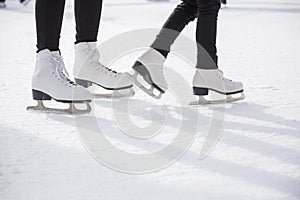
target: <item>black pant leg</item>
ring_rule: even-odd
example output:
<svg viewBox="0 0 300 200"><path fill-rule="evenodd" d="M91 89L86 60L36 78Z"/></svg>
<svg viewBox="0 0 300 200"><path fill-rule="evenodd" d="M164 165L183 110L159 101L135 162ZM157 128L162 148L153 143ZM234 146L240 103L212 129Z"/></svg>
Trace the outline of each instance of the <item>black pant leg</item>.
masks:
<svg viewBox="0 0 300 200"><path fill-rule="evenodd" d="M92 42L97 41L98 31L99 27L102 8L102 0L75 0L75 9L76 31L76 42L74 43L85 42Z"/></svg>
<svg viewBox="0 0 300 200"><path fill-rule="evenodd" d="M195 2L195 0L183 0L183 2L176 7L163 26L162 30L160 32L157 36L154 42L152 43L151 47L155 49L160 52L163 56L167 57L168 54L172 45L180 33L188 23L192 21L196 18L197 10L197 6Z"/></svg>
<svg viewBox="0 0 300 200"><path fill-rule="evenodd" d="M217 65L218 60L217 53L216 43L217 31L217 23L218 13L221 5L220 4L220 0L196 0L196 2L198 6L198 16L197 14L198 19L197 23L196 40L198 44L199 44L207 51L214 63L215 64L209 64L207 63L211 63L204 60L208 60L203 58L203 54L199 48L198 49L198 60L197 67L203 69L214 69L218 68Z"/></svg>
<svg viewBox="0 0 300 200"><path fill-rule="evenodd" d="M54 51L59 50L59 42L61 29L64 10L65 2L65 0L36 0L35 13L36 21L37 41L37 45L38 51L40 51L44 49L49 49L50 51Z"/></svg>

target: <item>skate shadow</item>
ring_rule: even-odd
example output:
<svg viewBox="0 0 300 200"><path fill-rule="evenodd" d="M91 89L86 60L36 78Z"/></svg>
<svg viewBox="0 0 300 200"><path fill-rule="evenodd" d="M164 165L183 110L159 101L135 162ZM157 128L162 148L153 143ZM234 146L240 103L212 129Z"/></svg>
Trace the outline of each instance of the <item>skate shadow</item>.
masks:
<svg viewBox="0 0 300 200"><path fill-rule="evenodd" d="M167 194L174 194L173 188L153 180L145 179L144 177L125 173L121 174L116 172L112 169L108 170L107 167L92 159L85 150L78 149L72 145L67 147L55 142L52 142L40 136L36 136L30 132L24 133L24 130L18 129L11 126L6 126L0 125L1 140L0 141L1 148L0 155L0 185L2 194L8 189L20 184L20 182L26 182L27 187L35 188L40 192L34 196L37 198L43 198L45 193L56 190L55 194L50 197L54 199L61 199L62 195L70 196L68 190L75 187L82 188L83 182L90 181L94 184L101 185L113 184L114 189L119 188L114 194L110 192L105 193L97 187L91 187L85 189L88 191L101 196L101 199L119 199L119 192L123 193L129 191L133 194L142 192L141 190L147 190L150 188L155 191L163 191ZM32 199L32 193L27 192L23 194L22 199ZM42 185L49 185L50 181L52 185L50 191L48 187L39 187ZM183 193L186 188L182 188L178 193ZM84 173L84 177L78 176L78 173ZM125 189L123 184L131 186ZM62 180L66 185L62 187ZM73 195L76 199L76 194Z"/></svg>
<svg viewBox="0 0 300 200"><path fill-rule="evenodd" d="M291 164L299 164L299 161L292 158L299 157L298 152L291 149L282 147L282 146L258 140L242 134L237 134L236 132L250 131L264 135L280 136L283 135L297 139L300 137L300 122L296 120L289 120L277 115L277 116L267 113L266 110L270 108L267 106L257 104L241 102L232 104L231 107L226 109L226 115L241 116L244 120L249 119L253 119L257 121L266 122L281 125L276 127L266 125L262 125L250 123L231 121L224 121L223 137L219 142L234 146L239 146L242 148L268 156L274 157ZM107 132L108 129L114 132L122 132L119 125L112 120L109 120L95 116L86 115L80 117L80 124L76 123L72 116L54 115L50 114L48 117L56 121L63 122L75 127L81 128L95 132ZM143 112L140 110L147 110L147 107L157 106L142 100L134 99L134 104L140 112L130 112L130 115L134 115L144 120L149 120L165 125L164 119L168 121L167 126L171 126L177 130L181 127L177 125L182 122L182 119L176 118L169 114L165 116L163 113L156 113L154 109L151 113ZM211 119L209 116L203 115L200 110L198 124L198 134L205 138L206 128L210 125ZM98 100L94 103L108 109L111 105L111 102L106 100ZM180 116L182 113L182 108L174 106L170 106L166 109L176 112ZM190 123L190 125L194 125L192 120L187 118L191 116L182 116L186 119L185 123ZM126 136L121 138L126 142L130 142L133 138L126 139ZM124 110L118 110L128 115L128 110L124 108ZM201 108L212 109L211 106L204 106ZM99 123L90 123L96 120ZM183 129L183 131L189 131L184 129Z"/></svg>
<svg viewBox="0 0 300 200"><path fill-rule="evenodd" d="M172 192L172 185L167 185L147 179L144 179L143 175L139 176L127 174L116 174L113 170L109 172L103 167L98 167L101 165L96 165L88 159L86 153L72 150L60 145L54 145L54 143L40 137L36 137L31 134L24 135L24 131L16 129L12 127L4 126L0 126L0 130L2 134L1 146L6 149L10 148L10 153L13 152L11 148L17 148L21 154L7 154L2 158L7 162L0 167L5 172L13 166L17 166L18 170L22 171L25 166L28 171L28 163L33 163L37 168L32 167L36 176L31 177L29 184L39 183L43 183L38 175L51 174L53 178L64 177L65 170L69 170L72 165L82 172L88 169L87 173L93 177L98 177L101 179L92 179L97 180L108 181L116 177L126 177L127 180L136 180L127 182L133 184L138 180L142 183L143 187L155 189L163 188L164 191ZM203 173L208 172L242 181L276 190L297 198L299 197L299 180L279 174L244 166L226 161L217 159L212 156L200 161L196 159L199 154L189 151L178 162L183 163L188 166L195 167ZM1 180L9 180L9 184L15 184L11 176L16 176L16 180L21 177L20 181L28 181L25 176L19 177L19 174L10 174L2 173ZM68 183L72 185L72 181L78 182L78 177L74 176ZM187 176L182 176L179 171L178 182L182 179L186 180ZM184 192L188 189L180 186L179 191ZM45 161L45 156L52 157L49 161ZM192 190L187 190L193 195L195 191L192 187ZM55 166L51 165L44 167L46 163L52 164L56 163ZM53 166L55 170L59 167L62 170L53 172ZM72 121L72 117L68 117L69 120ZM118 180L120 181L125 180L124 178ZM61 116L64 120L66 116ZM74 170L75 174L78 171ZM50 181L45 179L45 181Z"/></svg>
<svg viewBox="0 0 300 200"><path fill-rule="evenodd" d="M271 108L268 106L245 102L237 102L230 104L230 107L226 107L225 111L225 115L229 115L241 117L260 121L280 125L279 127L265 126L259 125L252 123L235 122L229 121L225 121L225 130L227 126L228 128L235 130L246 131L250 130L255 132L264 133L269 133L277 135L287 135L290 137L300 138L300 121L296 120L290 120L278 115L274 115L265 111ZM128 100L133 102L136 107L137 112L131 112L129 113L145 119L145 113L142 112L149 108L154 107L158 105L139 99L135 99L133 100ZM203 115L201 110L205 111L206 109L213 111L216 109L211 106L207 105L208 106L204 106L198 107L200 119L199 123L201 124L209 122L211 119L205 115ZM100 100L95 101L96 104L106 108L111 107L111 102L106 100ZM179 115L183 114L182 111L183 107L171 106L166 106L167 110L171 110L175 112ZM151 116L153 118L148 118L148 120L153 120L159 122L162 118L161 113L156 113L154 111ZM172 118L169 114L167 117L172 119L170 125L177 126L181 119ZM124 107L117 107L123 109L119 112L124 112L128 113L128 109ZM188 116L182 116L185 117L190 117ZM224 105L220 105L221 107Z"/></svg>
<svg viewBox="0 0 300 200"><path fill-rule="evenodd" d="M129 118L126 117L129 116L128 108L123 103L128 101L119 100L123 106L117 106L118 111L115 113L111 113L114 119L109 119L102 117L97 116L97 114L93 113L76 117L77 119L74 118L74 116L67 115L47 114L47 117L55 121L62 122L71 126L76 127L79 131L79 129L91 131L97 133L104 133L108 137L113 137L114 133L124 133L119 135L124 135L123 139L134 140L134 138L126 138L131 135L126 133L132 129L136 132L144 132L150 129L146 128L157 125L159 127L155 129L160 133L160 128L165 126L166 124L176 129L182 128L180 130L185 132L189 132L192 125L197 130L196 124L200 125L206 123L204 117L199 116L197 121L192 116L196 116L189 114L190 109L186 111L185 108L181 108L172 106L165 105L162 110L156 109L157 105L141 100L134 99L129 101L133 101L136 107L135 112L130 112L130 115L132 115L150 123L147 127L141 127L133 125L125 128L119 124L119 121L115 121L117 114L117 118L126 118L125 120L127 124L133 121ZM95 100L94 103L104 108L112 108L111 100ZM171 112L169 111L179 113L180 115L185 114L181 118L173 117ZM185 123L186 125L181 127L181 123ZM127 123L127 120L131 120L130 121ZM193 113L197 113L194 110ZM153 138L154 136L157 134L153 134ZM151 137L147 138L150 139Z"/></svg>
<svg viewBox="0 0 300 200"><path fill-rule="evenodd" d="M121 106L112 106L111 102L104 99L98 99L94 101L96 105L106 108L112 108L118 111L114 114L122 113L128 115L133 115L144 120L155 122L160 124L165 125L167 120L169 126L176 128L178 128L182 121L186 123L191 123L196 122L201 125L201 124L205 123L209 120L199 113L198 121L193 121L192 114L188 111L192 110L195 111L189 107L181 107L170 105L157 105L153 103L139 99L126 99L114 100L116 104L123 105ZM128 104L134 105L134 108L129 111ZM175 113L178 115L175 118L173 115L171 115ZM184 128L181 130L186 131ZM182 115L182 118L179 117Z"/></svg>
<svg viewBox="0 0 300 200"><path fill-rule="evenodd" d="M239 122L231 122L225 121L225 125L222 140L218 142L237 147L261 154L265 156L272 157L286 163L299 166L300 162L299 152L281 146L245 136L236 134L229 130L241 130L254 132L275 134L280 135L284 130L284 134L292 137L299 138L300 121L294 120L290 120L277 115L269 114L267 111L270 107L263 105L242 102L240 103L233 103L230 108L226 109L226 114L246 117L261 121L280 124L282 126L288 127L291 129L286 129L279 127L275 127L255 125ZM199 154L188 151L180 161L187 165L191 165L227 176L234 177L238 179L287 193L298 198L299 194L298 188L300 184L299 180L287 176L272 172L257 169L254 167L245 166L221 160L216 159L210 156L200 162L195 159ZM146 147L133 141L130 145L134 145L140 148L144 148ZM140 105L147 104L140 99L135 105ZM176 111L180 114L180 107L172 107ZM201 116L206 122L210 120L207 116ZM210 106L203 106L203 108L214 109ZM107 106L106 102L101 102L102 106ZM128 140L122 142L132 142ZM173 123L178 123L178 120Z"/></svg>
<svg viewBox="0 0 300 200"><path fill-rule="evenodd" d="M287 119L279 115L274 115L266 111L272 108L271 107L264 105L257 104L244 102L237 104L232 104L231 108L226 109L226 114L229 115L241 117L259 121L264 122L276 124L282 127L276 127L256 125L247 123L228 122L228 127L232 129L244 131L250 130L252 131L266 133L270 133L278 135L287 135L291 137L300 138L300 121Z"/></svg>
<svg viewBox="0 0 300 200"><path fill-rule="evenodd" d="M291 177L277 173L264 170L249 166L234 163L229 160L221 160L217 159L211 155L200 161L199 160L199 155L197 152L187 151L183 157L178 162L203 170L208 171L240 180L253 184L273 189L283 192L295 197L300 195L299 189L300 181ZM293 164L299 166L300 159L298 154L298 152L280 146L244 136L238 135L230 130L248 130L265 133L265 132L270 133L281 134L282 128L268 127L264 128L258 125L253 125L241 122L229 122L225 121L225 125L222 138L223 139L218 142L227 144L231 146L235 146L278 159L282 160L284 162ZM287 130L284 134L293 136L298 138L296 134L299 130L299 122L294 120L289 120L279 116L275 116L266 112L269 107L263 105L248 103L234 103L232 107L226 110L227 114L240 116L268 122L275 122L285 126L293 128L293 130ZM64 116L50 115L49 117L54 120L67 123L71 125L76 125L73 118ZM116 139L122 142L141 148L148 148L145 145L125 137L117 137ZM88 122L96 118L89 116L83 116L84 121L81 124L86 128L90 130L97 131L99 127L91 127ZM95 102L99 105L106 107L110 105L110 102L105 100ZM96 120L104 120L104 125L110 126L114 126L114 123L110 120L98 119ZM145 102L142 100L137 100L136 105L142 106L147 104L149 107L149 102ZM180 113L180 108L173 107L172 109ZM179 120L174 120L173 125L177 124ZM161 142L155 142L159 145L163 145ZM143 117L143 115L138 116Z"/></svg>
<svg viewBox="0 0 300 200"><path fill-rule="evenodd" d="M232 146L237 146L268 157L272 157L277 159L283 162L299 166L300 164L300 157L299 152L290 148L282 146L279 142L271 142L263 141L256 139L250 135L244 134L242 132L253 132L262 136L271 137L278 137L285 136L290 139L294 139L298 140L300 137L300 122L297 120L290 120L278 115L274 115L267 112L270 107L268 106L251 103L242 102L238 104L233 104L230 108L226 109L226 115L242 117L241 122L225 121L224 125L222 141L220 142ZM247 123L248 119L252 123ZM254 120L259 123L252 122Z"/></svg>
<svg viewBox="0 0 300 200"><path fill-rule="evenodd" d="M259 185L285 192L295 196L299 194L296 189L300 182L295 179L282 175L266 171L240 165L229 162L216 159L210 156L203 161L199 162L199 160L195 161L199 154L188 151L180 161L187 165L192 165L207 170L215 172ZM247 137L234 134L227 130L226 125L232 129L240 130L242 128L245 130L261 131L261 127L253 125L248 126L244 123L237 123L225 122L225 126L221 143L229 144L231 146L238 146L245 149L278 159L287 163L299 165L298 152L269 143L264 142ZM259 119L255 116L259 115L262 120L273 122L273 120L278 121L279 118L282 123L290 125L291 121L281 117L268 114L265 110L269 108L263 105L244 103L232 104L231 109L226 109L227 113L233 114L229 111L235 111L239 115L251 117L255 119ZM145 148L144 145L137 142L119 137L118 139L123 142L136 146L140 148ZM269 127L264 130L270 133L279 133L283 130L280 128L275 128ZM135 104L138 107L145 108L145 104L149 105L149 103L139 99ZM101 104L105 107L110 105L105 102L101 101ZM180 113L180 108L176 107L172 109ZM236 137L236 143L232 143L232 139ZM288 134L294 135L295 131L289 130L293 132ZM173 123L177 124L178 120ZM185 157L189 157L189 159L185 159ZM289 184L289 188L285 186ZM251 113L248 116L247 113ZM205 162L204 166L202 162ZM210 108L212 107L206 106ZM258 178L263 177L265 178Z"/></svg>
<svg viewBox="0 0 300 200"><path fill-rule="evenodd" d="M53 114L49 113L51 114L47 114L47 117L52 120L59 122L61 122L65 124L73 127L91 131L97 133L101 132L101 129L100 124L96 123L94 123L95 121L100 122L101 120L101 125L115 127L115 125L111 120L107 120L102 118L99 118L89 115L78 116L80 117L80 123L77 123L74 117L67 114L66 115L62 114Z"/></svg>
<svg viewBox="0 0 300 200"><path fill-rule="evenodd" d="M296 120L289 120L277 115L270 114L265 111L271 107L251 103L241 102L231 104L229 108L226 108L226 115L238 116L252 120L257 120L261 122L265 122L280 125L275 127L271 125L261 125L253 123L246 123L241 120L240 122L224 121L223 135L225 135L220 142L233 146L239 146L245 149L268 156L274 157L282 161L292 164L300 165L299 160L293 159L300 156L298 152L289 148L285 148L279 145L274 144L255 139L242 134L235 134L236 131L242 132L249 131L266 135L278 136L285 135L292 138L298 139L300 136L300 122ZM210 125L211 119L209 116L201 114L201 110L200 108L198 125L201 136L205 137L207 133L205 129ZM137 110L143 110L147 108L147 106L156 106L142 100L134 99L134 104L137 108ZM181 120L168 115L168 125L178 129L178 124L180 124ZM148 120L157 120L162 118L161 113L151 114L152 118L146 118ZM107 108L111 104L107 101L104 100L100 101L96 101L97 104ZM182 114L182 108L173 106L168 108L180 115ZM140 112L133 112L129 113L145 119L145 116ZM210 106L202 106L203 109L210 109L213 113L214 109ZM125 108L123 112L128 112Z"/></svg>

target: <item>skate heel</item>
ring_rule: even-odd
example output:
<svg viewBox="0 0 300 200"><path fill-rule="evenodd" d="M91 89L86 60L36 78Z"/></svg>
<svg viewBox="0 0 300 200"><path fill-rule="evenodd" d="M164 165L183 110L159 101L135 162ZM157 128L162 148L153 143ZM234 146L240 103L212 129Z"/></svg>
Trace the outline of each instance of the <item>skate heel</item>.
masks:
<svg viewBox="0 0 300 200"><path fill-rule="evenodd" d="M199 96L203 96L208 95L208 88L194 87L193 88L193 94Z"/></svg>
<svg viewBox="0 0 300 200"><path fill-rule="evenodd" d="M92 86L92 82L80 79L76 79L75 77L75 82L79 85L83 86L83 87L87 88L91 86Z"/></svg>
<svg viewBox="0 0 300 200"><path fill-rule="evenodd" d="M145 66L141 63L137 61L136 61L133 67L132 68L142 76L143 76L143 77L145 80L146 81L150 84L153 84L153 81L152 81L149 73Z"/></svg>
<svg viewBox="0 0 300 200"><path fill-rule="evenodd" d="M48 95L40 91L36 90L32 90L33 99L36 100L50 100L52 99L51 96Z"/></svg>
<svg viewBox="0 0 300 200"><path fill-rule="evenodd" d="M158 90L159 92L164 93L165 93L165 91L153 82L153 81L148 70L147 69L143 64L138 61L136 61L133 67L132 67L135 71L141 75L146 82Z"/></svg>

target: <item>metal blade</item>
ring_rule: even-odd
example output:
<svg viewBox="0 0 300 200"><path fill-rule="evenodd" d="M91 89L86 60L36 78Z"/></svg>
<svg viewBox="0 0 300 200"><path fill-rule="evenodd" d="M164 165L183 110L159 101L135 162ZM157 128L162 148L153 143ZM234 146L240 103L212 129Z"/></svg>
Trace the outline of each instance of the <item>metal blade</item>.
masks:
<svg viewBox="0 0 300 200"><path fill-rule="evenodd" d="M27 110L36 111L40 111L48 113L64 114L79 115L86 114L91 112L91 107L89 103L87 102L82 102L86 105L86 109L85 110L77 109L74 103L69 103L69 108L67 109L50 108L46 107L43 103L43 101L39 100L37 101L37 106L29 106L28 105Z"/></svg>

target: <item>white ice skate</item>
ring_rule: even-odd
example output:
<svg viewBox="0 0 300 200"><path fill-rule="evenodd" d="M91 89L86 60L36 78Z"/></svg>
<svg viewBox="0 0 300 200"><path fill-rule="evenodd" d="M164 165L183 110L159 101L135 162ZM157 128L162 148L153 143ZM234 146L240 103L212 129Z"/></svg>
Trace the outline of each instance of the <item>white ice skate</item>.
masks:
<svg viewBox="0 0 300 200"><path fill-rule="evenodd" d="M236 82L228 79L223 76L223 72L219 69L209 70L197 69L193 80L193 89L194 95L200 96L198 101L191 102L190 105L195 105L214 104L227 103L236 101L241 100L245 98L243 86L244 85L240 82ZM213 100L209 100L203 97L207 95L209 91L213 91L223 95L227 95L225 99ZM238 97L234 97L235 93L236 94L240 95Z"/></svg>
<svg viewBox="0 0 300 200"><path fill-rule="evenodd" d="M37 54L36 67L32 79L32 87L33 99L38 101L37 106L31 106L26 109L31 110L38 110L42 111L51 112L73 114L83 114L88 113L92 110L88 102L91 102L92 97L91 93L82 87L74 83L68 79L68 74L65 68L64 63L60 54L58 51L52 52L46 49L41 51ZM50 100L52 99L64 103L69 103L69 109L63 109L49 108L43 105L43 100ZM82 103L86 104L86 109L84 110L77 109L75 106L76 102L82 104Z"/></svg>
<svg viewBox="0 0 300 200"><path fill-rule="evenodd" d="M96 42L83 42L75 45L75 63L73 71L76 83L83 86L87 88L94 84L113 92L110 94L93 94L97 97L115 98L128 97L133 96L134 92L132 88L133 84L127 77L124 73L118 73L102 65L99 60L100 56L99 52L96 46Z"/></svg>
<svg viewBox="0 0 300 200"><path fill-rule="evenodd" d="M164 75L163 70L163 66L165 61L165 57L160 53L151 47L150 49L145 52L135 63L133 67L134 73L130 74L131 73L127 73L129 79L130 79L141 89L146 93L152 97L158 99L160 99L162 95L168 88ZM150 85L150 88L145 87L142 82L145 82ZM144 81L142 81L138 80L139 76L139 75L143 77ZM158 92L158 94L155 94L154 92L155 88Z"/></svg>

